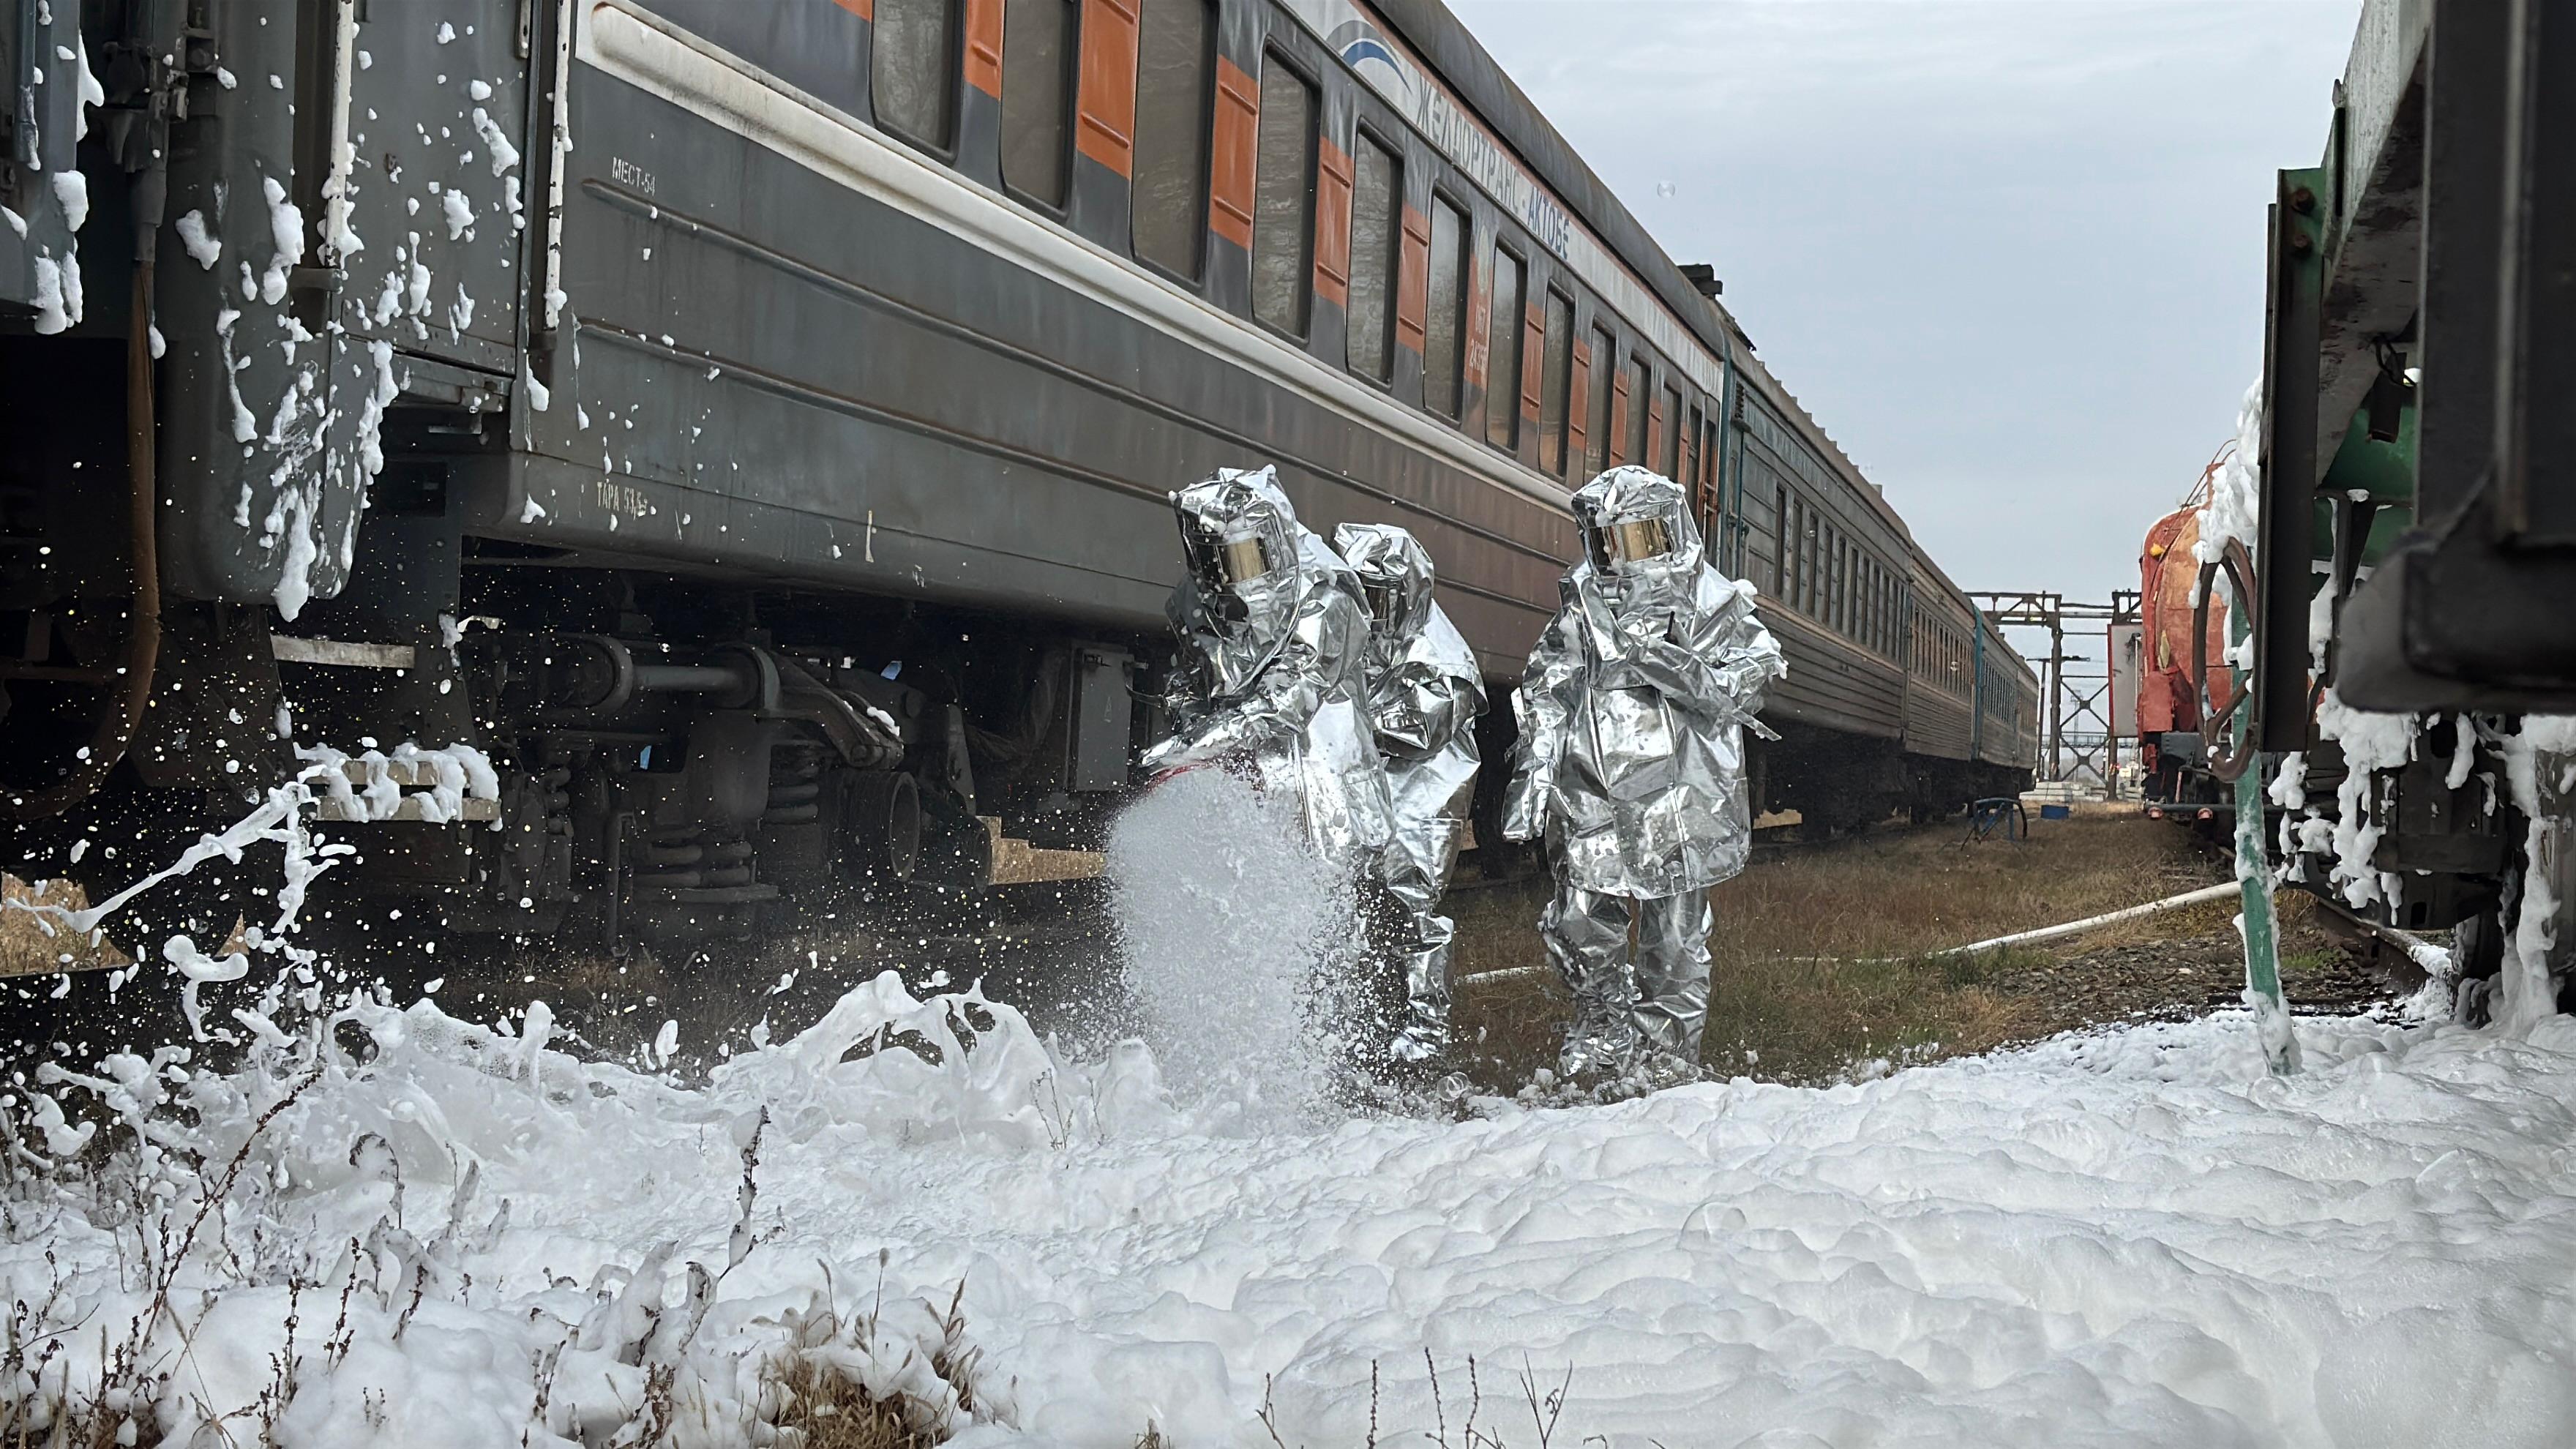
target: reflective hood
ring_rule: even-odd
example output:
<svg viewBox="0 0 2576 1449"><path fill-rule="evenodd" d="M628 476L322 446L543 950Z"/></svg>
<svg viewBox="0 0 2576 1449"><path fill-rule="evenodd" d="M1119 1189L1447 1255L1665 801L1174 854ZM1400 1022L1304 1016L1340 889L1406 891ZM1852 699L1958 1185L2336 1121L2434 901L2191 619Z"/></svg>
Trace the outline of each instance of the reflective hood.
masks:
<svg viewBox="0 0 2576 1449"><path fill-rule="evenodd" d="M1241 687L1285 638L1294 620L1299 593L1300 525L1270 466L1256 470L1221 469L1211 477L1169 495L1178 519L1184 554L1203 620L1229 646L1218 666L1227 687Z"/></svg>
<svg viewBox="0 0 2576 1449"><path fill-rule="evenodd" d="M1702 538L1690 511L1687 493L1680 485L1643 467L1623 466L1602 472L1572 496L1571 505L1584 541L1586 567L1599 578L1625 580L1679 580L1694 577L1702 561Z"/></svg>
<svg viewBox="0 0 2576 1449"><path fill-rule="evenodd" d="M1432 612L1434 569L1427 551L1408 529L1390 524L1344 523L1334 532L1334 547L1357 574L1372 615L1372 635L1385 650L1397 651L1426 625Z"/></svg>

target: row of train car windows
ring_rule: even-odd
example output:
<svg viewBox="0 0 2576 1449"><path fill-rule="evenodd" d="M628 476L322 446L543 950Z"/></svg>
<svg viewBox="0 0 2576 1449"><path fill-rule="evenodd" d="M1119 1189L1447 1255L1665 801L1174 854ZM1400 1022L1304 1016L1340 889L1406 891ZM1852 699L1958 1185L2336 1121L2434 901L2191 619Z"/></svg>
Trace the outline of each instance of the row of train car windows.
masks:
<svg viewBox="0 0 2576 1449"><path fill-rule="evenodd" d="M1715 430L1696 401L1686 405L1678 386L1666 385L1659 410L1648 405L1650 365L1643 353L1631 353L1622 370L1616 335L1596 323L1581 355L1586 397L1574 397L1578 342L1574 301L1566 291L1550 284L1536 318L1529 313L1527 264L1513 248L1498 241L1492 248L1486 319L1488 350L1482 419L1467 418L1467 347L1473 286L1472 226L1466 210L1435 191L1429 220L1423 394L1426 409L1461 425L1478 425L1492 447L1518 454L1526 400L1520 389L1530 349L1536 348L1539 366L1537 455L1540 471L1561 479L1579 464L1588 476L1619 462L1645 462L1705 490L1714 490L1715 450L1700 440ZM1348 365L1353 372L1384 385L1392 381L1394 291L1400 264L1401 165L1392 152L1363 129L1358 133L1348 310Z"/></svg>
<svg viewBox="0 0 2576 1449"><path fill-rule="evenodd" d="M1749 430L1790 466L1792 471L1814 488L1827 489L1841 486L1840 481L1803 440L1795 435L1758 400L1748 396L1745 401L1746 419Z"/></svg>
<svg viewBox="0 0 2576 1449"><path fill-rule="evenodd" d="M1967 662L1967 642L1949 627L1918 612L1913 635L1912 672L1931 681L1946 692L1963 699L1972 692Z"/></svg>
<svg viewBox="0 0 2576 1449"><path fill-rule="evenodd" d="M1538 318L1526 318L1528 269L1521 255L1499 241L1491 251L1484 417L1467 418L1467 355L1473 285L1472 222L1466 209L1435 190L1424 248L1428 255L1423 351L1423 406L1455 424L1480 427L1491 446L1516 455L1521 447L1524 348L1540 351L1539 466L1558 479L1579 464L1587 475L1621 462L1644 462L1714 495L1716 420L1668 384L1652 408L1647 357L1632 352L1622 369L1615 335L1597 324L1591 331L1585 399L1573 398L1578 355L1574 300L1551 284ZM1219 71L1212 0L1140 0L1129 239L1134 256L1180 278L1198 280L1203 264ZM1267 327L1303 339L1310 322L1319 159L1317 86L1277 53L1265 51L1257 88L1256 109L1250 225L1252 314ZM1026 199L1059 211L1068 200L1077 89L1079 0L1004 0L1001 70L1001 165L1005 185ZM1404 229L1404 177L1398 150L1361 127L1351 160L1345 363L1351 372L1383 386L1392 384ZM876 0L872 80L878 121L916 144L944 154L954 143L962 0Z"/></svg>
<svg viewBox="0 0 2576 1449"><path fill-rule="evenodd" d="M1874 652L1892 659L1900 652L1906 596L1902 579L1828 521L1825 513L1785 486L1781 491L1775 556L1779 573L1775 595L1805 615Z"/></svg>

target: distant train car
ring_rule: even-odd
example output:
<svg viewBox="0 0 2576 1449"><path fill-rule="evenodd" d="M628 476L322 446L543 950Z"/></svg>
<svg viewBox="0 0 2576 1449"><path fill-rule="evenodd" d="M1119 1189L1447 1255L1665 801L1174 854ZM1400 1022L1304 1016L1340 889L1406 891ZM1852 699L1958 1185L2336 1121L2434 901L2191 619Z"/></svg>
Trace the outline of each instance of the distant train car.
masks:
<svg viewBox="0 0 2576 1449"><path fill-rule="evenodd" d="M2028 781L2036 686L1881 498L1758 363L1707 282L1697 289L1436 0L444 0L148 6L0 0L0 32L37 41L0 87L20 125L8 196L28 230L0 232L0 391L13 421L6 458L0 795L24 860L111 889L332 749L351 755L322 805L364 849L322 883L344 916L435 918L454 931L685 940L761 933L843 885L905 877L970 888L1083 869L1157 719L1175 549L1164 492L1221 466L1272 462L1308 523L1402 522L1439 561L1443 601L1497 683L1514 679L1576 545L1565 496L1595 469L1633 461L1686 480L1703 501L1718 563L1756 580L1792 665L1768 712L1786 738L1756 756L1766 796L1831 831L1907 806L1927 814ZM200 930L229 919L232 898L200 876L155 895ZM1493 711L1486 758L1507 759L1511 713ZM101 97L79 135L84 54Z"/></svg>
<svg viewBox="0 0 2576 1449"><path fill-rule="evenodd" d="M1765 591L1765 618L1788 652L1791 673L1773 689L1765 717L1785 738L1754 750L1758 805L1799 812L1810 834L1831 834L1902 809L1921 819L1953 811L1974 798L2016 793L2030 785L2037 751L2037 677L1923 550L1881 495L1741 342L1735 356L1735 453L1725 472L1732 491L1708 504L1711 537L1726 540L1728 566Z"/></svg>

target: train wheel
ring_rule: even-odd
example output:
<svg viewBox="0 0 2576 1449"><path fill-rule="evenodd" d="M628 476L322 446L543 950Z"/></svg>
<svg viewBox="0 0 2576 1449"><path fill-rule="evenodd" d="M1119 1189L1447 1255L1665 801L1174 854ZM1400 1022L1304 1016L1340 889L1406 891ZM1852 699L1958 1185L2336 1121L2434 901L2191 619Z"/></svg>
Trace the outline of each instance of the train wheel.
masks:
<svg viewBox="0 0 2576 1449"><path fill-rule="evenodd" d="M2505 939L2501 905L2489 905L2454 928L2452 951L2456 1019L2464 1025L2485 1026L2490 1018L2494 985L2501 968Z"/></svg>

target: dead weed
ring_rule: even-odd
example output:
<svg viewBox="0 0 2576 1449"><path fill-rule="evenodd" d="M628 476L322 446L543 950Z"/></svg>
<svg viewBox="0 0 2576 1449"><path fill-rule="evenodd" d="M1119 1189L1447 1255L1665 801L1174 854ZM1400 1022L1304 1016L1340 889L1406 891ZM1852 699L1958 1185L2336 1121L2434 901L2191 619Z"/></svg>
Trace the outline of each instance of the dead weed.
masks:
<svg viewBox="0 0 2576 1449"><path fill-rule="evenodd" d="M1713 890L1713 981L1705 1060L1714 1071L1796 1082L1831 1080L1918 1060L1980 1052L2037 1033L2042 1018L2030 999L1995 986L2017 963L2013 953L1931 959L1936 950L2141 904L2215 881L2218 872L2174 825L2128 813L2086 812L2066 821L2035 821L2029 840L1966 843L1957 824L1891 830L1822 847L1763 850L1743 873ZM1569 1006L1533 928L1548 887L1538 881L1457 891L1460 1029L1490 1086L1512 1085L1552 1058ZM2220 902L2114 926L2039 948L2055 955L2133 942L2189 939L2226 929L2234 905Z"/></svg>

